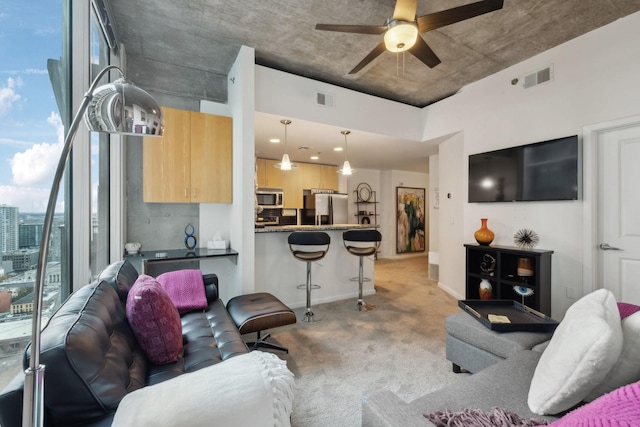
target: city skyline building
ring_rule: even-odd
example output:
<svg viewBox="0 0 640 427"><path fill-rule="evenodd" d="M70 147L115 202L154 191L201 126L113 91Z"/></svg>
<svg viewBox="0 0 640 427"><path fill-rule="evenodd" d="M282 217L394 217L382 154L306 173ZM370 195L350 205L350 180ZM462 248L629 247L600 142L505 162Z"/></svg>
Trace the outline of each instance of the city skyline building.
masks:
<svg viewBox="0 0 640 427"><path fill-rule="evenodd" d="M12 252L18 250L19 246L19 234L18 207L5 205L0 205L0 253Z"/></svg>

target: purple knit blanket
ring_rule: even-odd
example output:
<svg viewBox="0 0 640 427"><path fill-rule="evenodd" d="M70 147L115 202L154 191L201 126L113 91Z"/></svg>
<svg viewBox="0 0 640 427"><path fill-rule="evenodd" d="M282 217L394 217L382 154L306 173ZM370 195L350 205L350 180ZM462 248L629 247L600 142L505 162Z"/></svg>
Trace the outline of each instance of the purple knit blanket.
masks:
<svg viewBox="0 0 640 427"><path fill-rule="evenodd" d="M167 293L181 315L190 311L199 310L203 309L207 307L207 302L201 270L181 270L164 273L158 276L156 279Z"/></svg>
<svg viewBox="0 0 640 427"><path fill-rule="evenodd" d="M446 409L442 411L438 411L423 415L437 427L532 427L549 424L545 419L522 419L515 413L496 407L490 411L486 412L476 409L465 409L458 412L452 412Z"/></svg>

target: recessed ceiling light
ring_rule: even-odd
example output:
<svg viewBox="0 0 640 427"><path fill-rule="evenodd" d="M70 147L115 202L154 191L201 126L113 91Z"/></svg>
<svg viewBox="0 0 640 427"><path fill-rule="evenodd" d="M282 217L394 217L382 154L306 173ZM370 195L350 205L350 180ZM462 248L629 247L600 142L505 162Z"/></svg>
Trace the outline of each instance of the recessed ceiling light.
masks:
<svg viewBox="0 0 640 427"><path fill-rule="evenodd" d="M312 160L318 160L319 158L319 156L318 155L314 155L309 158Z"/></svg>
<svg viewBox="0 0 640 427"><path fill-rule="evenodd" d="M339 152L343 151L343 148L341 147L336 147L335 146L334 151Z"/></svg>
<svg viewBox="0 0 640 427"><path fill-rule="evenodd" d="M281 142L279 138L271 138L269 141L269 142L274 143L279 143Z"/></svg>

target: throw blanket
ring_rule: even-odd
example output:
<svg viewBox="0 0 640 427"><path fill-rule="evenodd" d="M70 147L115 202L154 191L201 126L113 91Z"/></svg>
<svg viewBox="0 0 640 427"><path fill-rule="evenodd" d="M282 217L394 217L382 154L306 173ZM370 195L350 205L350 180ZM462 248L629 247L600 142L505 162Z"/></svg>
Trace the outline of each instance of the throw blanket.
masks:
<svg viewBox="0 0 640 427"><path fill-rule="evenodd" d="M112 425L114 427L147 426L179 426L210 427L215 426L290 427L290 419L293 408L294 390L294 376L283 361L273 354L259 351L233 357L215 365L200 369L151 386L147 386L127 394L119 404Z"/></svg>
<svg viewBox="0 0 640 427"><path fill-rule="evenodd" d="M438 411L423 415L437 427L532 427L549 424L546 420L538 419L523 420L516 414L497 407L488 412L484 412L477 409L465 409L459 412L454 413L448 410Z"/></svg>
<svg viewBox="0 0 640 427"><path fill-rule="evenodd" d="M181 315L190 311L203 309L207 307L207 302L201 270L194 270L181 270L169 272L159 275L156 279L167 293Z"/></svg>

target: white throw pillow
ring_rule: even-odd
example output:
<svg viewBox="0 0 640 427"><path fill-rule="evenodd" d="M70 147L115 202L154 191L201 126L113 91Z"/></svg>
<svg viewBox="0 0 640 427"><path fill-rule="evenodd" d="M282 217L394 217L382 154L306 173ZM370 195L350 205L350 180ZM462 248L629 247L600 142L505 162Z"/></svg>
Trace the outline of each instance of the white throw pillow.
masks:
<svg viewBox="0 0 640 427"><path fill-rule="evenodd" d="M623 386L640 380L640 311L622 319L623 344L620 356L616 363L603 382L599 384L596 388L589 393L585 400L591 401L606 393Z"/></svg>
<svg viewBox="0 0 640 427"><path fill-rule="evenodd" d="M569 409L583 400L595 386L601 382L612 368L620 356L623 341L620 317L614 295L608 290L600 289L585 296L573 304L567 311L564 318L558 326L548 346L542 355L535 370L531 383L528 398L528 405L533 412L541 415L558 413Z"/></svg>
<svg viewBox="0 0 640 427"><path fill-rule="evenodd" d="M286 366L286 362L279 359L275 354L257 351L231 358L217 364L129 393L120 403L111 426L242 426L289 427L293 404L293 375Z"/></svg>

